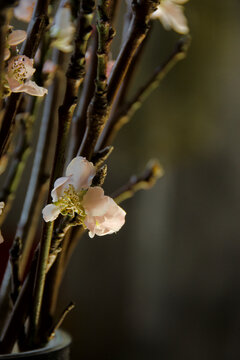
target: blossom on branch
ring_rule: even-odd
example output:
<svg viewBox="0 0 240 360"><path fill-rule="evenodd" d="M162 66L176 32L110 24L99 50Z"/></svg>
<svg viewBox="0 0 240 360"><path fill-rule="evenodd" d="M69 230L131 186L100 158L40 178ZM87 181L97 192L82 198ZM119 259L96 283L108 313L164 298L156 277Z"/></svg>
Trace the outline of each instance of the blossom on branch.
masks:
<svg viewBox="0 0 240 360"><path fill-rule="evenodd" d="M61 51L67 53L72 51L73 49L72 41L75 28L72 23L71 18L71 11L69 7L62 7L57 10L57 11L54 24L50 29L50 35L53 39L52 45Z"/></svg>
<svg viewBox="0 0 240 360"><path fill-rule="evenodd" d="M37 0L20 0L18 6L17 5L14 9L14 15L17 19L22 21L25 22L29 22L31 19L36 1Z"/></svg>
<svg viewBox="0 0 240 360"><path fill-rule="evenodd" d="M92 237L96 234L100 236L113 233L119 230L125 222L125 211L116 204L112 198L105 196L102 188L97 186L95 187L90 187L93 179L96 174L96 170L93 164L82 157L78 156L71 161L66 170L66 176L57 179L54 184L54 188L51 193L52 201L53 203L45 206L42 212L45 222L53 221L61 214L65 216L67 215L73 217L78 214L79 224L80 224L89 229L89 236Z"/></svg>
<svg viewBox="0 0 240 360"><path fill-rule="evenodd" d="M189 31L187 20L184 14L182 5L188 1L189 0L161 0L161 2L157 9L151 16L152 19L159 19L166 30L170 30L171 28L178 33L183 34L187 34Z"/></svg>
<svg viewBox="0 0 240 360"><path fill-rule="evenodd" d="M19 55L12 58L8 63L6 78L8 82L9 87L11 91L16 93L20 92L24 92L30 95L35 96L44 96L48 92L46 88L40 87L34 82L30 80L31 77L34 73L36 69L33 68L33 60L24 55Z"/></svg>

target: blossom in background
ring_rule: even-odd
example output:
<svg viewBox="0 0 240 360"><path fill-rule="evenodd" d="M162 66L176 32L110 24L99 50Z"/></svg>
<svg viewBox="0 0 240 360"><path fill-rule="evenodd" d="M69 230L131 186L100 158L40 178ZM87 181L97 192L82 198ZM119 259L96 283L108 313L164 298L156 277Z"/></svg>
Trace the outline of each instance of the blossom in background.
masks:
<svg viewBox="0 0 240 360"><path fill-rule="evenodd" d="M161 0L161 2L157 9L151 16L152 19L159 19L166 30L170 30L171 28L177 32L181 34L187 34L189 31L187 20L184 14L182 5L188 1L189 0Z"/></svg>
<svg viewBox="0 0 240 360"><path fill-rule="evenodd" d="M20 0L19 3L19 5L14 8L14 15L17 19L22 21L25 22L29 22L31 19L36 1L37 0Z"/></svg>
<svg viewBox="0 0 240 360"><path fill-rule="evenodd" d="M24 92L30 95L37 96L43 96L48 92L46 88L40 87L34 82L30 80L31 76L34 74L35 70L33 67L33 60L24 55L19 55L12 58L8 63L6 78L8 82L9 87L11 91L16 93L19 92Z"/></svg>
<svg viewBox="0 0 240 360"><path fill-rule="evenodd" d="M2 214L5 204L4 202L0 202L0 216ZM4 240L2 235L0 230L0 243L3 243Z"/></svg>
<svg viewBox="0 0 240 360"><path fill-rule="evenodd" d="M13 30L12 32L11 29L11 27L9 27L9 31L10 31L9 35L7 36L5 52L4 53L4 61L8 60L11 54L9 47L14 46L15 46L21 43L25 40L27 35L26 31L22 30Z"/></svg>
<svg viewBox="0 0 240 360"><path fill-rule="evenodd" d="M62 7L57 10L55 17L54 25L50 28L50 35L53 39L52 45L61 51L67 53L72 51L73 49L72 41L75 28L72 23L71 18L71 11L69 7Z"/></svg>
<svg viewBox="0 0 240 360"><path fill-rule="evenodd" d="M103 235L110 234L119 230L125 222L125 211L115 203L113 199L104 195L103 189L97 186L95 187L90 187L93 179L96 173L96 170L93 164L82 157L78 156L71 161L66 170L66 176L57 179L54 184L54 188L51 193L53 203L45 206L43 210L43 217L46 222L55 220L59 214L74 216L76 213L80 217L82 225L89 229L89 236L92 237L96 234L101 236Z"/></svg>

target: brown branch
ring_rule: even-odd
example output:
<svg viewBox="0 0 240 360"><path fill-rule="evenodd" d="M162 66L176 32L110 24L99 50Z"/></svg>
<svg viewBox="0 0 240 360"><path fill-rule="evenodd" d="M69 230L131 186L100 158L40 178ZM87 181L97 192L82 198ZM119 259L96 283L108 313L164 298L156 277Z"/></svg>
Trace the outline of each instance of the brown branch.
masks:
<svg viewBox="0 0 240 360"><path fill-rule="evenodd" d="M100 145L103 147L107 146L112 143L116 135L123 125L129 122L129 121L135 113L142 105L143 103L149 96L159 85L160 83L168 73L179 61L184 59L186 55L190 42L190 37L186 37L179 40L173 52L164 63L156 68L153 74L144 86L142 86L134 97L131 101L125 104L119 109L113 115L106 126L106 130L103 137Z"/></svg>
<svg viewBox="0 0 240 360"><path fill-rule="evenodd" d="M130 26L126 40L121 49L116 61L111 75L109 79L108 89L108 93L107 98L110 105L113 101L124 78L130 65L134 55L142 42L146 36L146 34L149 29L149 22L151 13L155 10L159 2L160 1L154 0L146 0L139 3L133 0L132 3L133 14Z"/></svg>
<svg viewBox="0 0 240 360"><path fill-rule="evenodd" d="M28 27L28 36L21 49L20 54L24 54L30 58L33 58L36 52L44 32L48 23L48 19L47 12L48 8L49 0L38 0L35 6L34 14L30 23ZM10 142L12 137L13 129L15 125L15 116L17 112L22 94L20 93L12 93L8 99L0 131L0 158L6 153Z"/></svg>
<svg viewBox="0 0 240 360"><path fill-rule="evenodd" d="M85 75L85 54L89 37L92 29L91 24L93 16L94 5L95 5L94 1L83 0L80 4L80 12L78 17L77 30L75 41L74 51L66 74L67 80L65 95L62 106L59 109L57 142L55 150L55 154L53 167L50 182L50 188L48 196L48 202L50 202L50 191L56 178L62 175L65 162L65 156L71 122L76 103L79 87ZM34 291L32 311L30 315L29 326L29 343L30 347L35 345L39 342L40 319L40 315L46 275L48 259L54 224L52 221L48 223L44 223L43 228L42 238L40 243L40 247L38 267L36 275L36 283ZM49 296L51 299L51 292Z"/></svg>
<svg viewBox="0 0 240 360"><path fill-rule="evenodd" d="M144 189L144 190L149 189L156 183L157 179L163 176L164 172L162 168L156 160L153 160L148 163L144 172L144 173L139 176L134 176L136 175L131 176L131 177L127 183L117 190L111 195L115 202L120 203L131 197L138 191Z"/></svg>
<svg viewBox="0 0 240 360"><path fill-rule="evenodd" d="M73 117L72 123L71 140L70 146L68 154L68 162L76 155L81 144L83 139L87 124L87 110L94 93L95 83L94 81L96 76L97 68L97 48L98 44L97 40L97 32L94 28L92 38L92 43L91 47L89 51L90 63L83 84L82 92L81 93L79 103L77 106L76 112Z"/></svg>
<svg viewBox="0 0 240 360"><path fill-rule="evenodd" d="M87 126L85 135L79 153L89 159L91 159L97 140L101 133L109 115L109 106L107 100L107 70L108 56L111 42L115 33L110 23L110 19L109 14L112 7L111 6L113 0L100 0L98 7L98 18L97 22L98 38L98 45L97 58L98 56L97 73L95 91L94 95L88 107L87 120Z"/></svg>

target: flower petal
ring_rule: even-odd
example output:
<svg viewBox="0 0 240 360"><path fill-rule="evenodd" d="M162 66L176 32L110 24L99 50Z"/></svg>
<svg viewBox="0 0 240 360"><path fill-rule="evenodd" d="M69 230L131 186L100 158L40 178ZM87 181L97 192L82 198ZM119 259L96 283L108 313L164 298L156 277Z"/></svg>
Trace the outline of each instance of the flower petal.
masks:
<svg viewBox="0 0 240 360"><path fill-rule="evenodd" d="M89 188L92 182L93 177L95 176L96 172L94 165L81 156L77 156L70 162L66 170L66 176L68 176L72 175L71 183L74 187L77 192L79 192L83 189L85 189Z"/></svg>
<svg viewBox="0 0 240 360"><path fill-rule="evenodd" d="M42 211L43 218L45 221L46 222L53 221L57 218L60 213L60 211L58 207L53 204L49 204L45 206Z"/></svg>
<svg viewBox="0 0 240 360"><path fill-rule="evenodd" d="M11 46L15 46L21 43L26 39L27 35L26 31L22 30L15 30L10 33L7 40L10 47Z"/></svg>
<svg viewBox="0 0 240 360"><path fill-rule="evenodd" d="M5 48L4 51L4 61L8 60L11 54L10 50L7 48Z"/></svg>
<svg viewBox="0 0 240 360"><path fill-rule="evenodd" d="M84 220L84 224L89 230L89 236L93 237L96 233L99 237L107 234L111 234L117 231L122 227L125 222L125 218L126 212L122 208L117 205L113 199L109 197L104 195L103 190L99 187L94 187L89 189L83 199L83 203L84 209L87 215Z"/></svg>
<svg viewBox="0 0 240 360"><path fill-rule="evenodd" d="M105 196L104 193L103 189L100 187L90 187L85 195L84 194L83 201L83 206L86 213L92 216L102 216L107 212L109 205L109 201L110 197Z"/></svg>
<svg viewBox="0 0 240 360"><path fill-rule="evenodd" d="M34 7L36 0L20 0L19 4L18 6L14 8L14 16L18 19L25 22L29 22L31 19L34 8Z"/></svg>
<svg viewBox="0 0 240 360"><path fill-rule="evenodd" d="M64 195L64 192L65 190L71 182L71 176L67 176L69 177L61 177L56 180L54 184L54 188L51 192L52 200L54 202L58 201L58 199Z"/></svg>
<svg viewBox="0 0 240 360"><path fill-rule="evenodd" d="M39 96L41 97L48 93L48 91L46 88L38 86L36 83L30 80L29 80L24 83L25 84L20 84L20 85L15 87L11 87L10 82L9 84L12 91L13 92L17 93L22 92L24 92L30 95L35 96Z"/></svg>

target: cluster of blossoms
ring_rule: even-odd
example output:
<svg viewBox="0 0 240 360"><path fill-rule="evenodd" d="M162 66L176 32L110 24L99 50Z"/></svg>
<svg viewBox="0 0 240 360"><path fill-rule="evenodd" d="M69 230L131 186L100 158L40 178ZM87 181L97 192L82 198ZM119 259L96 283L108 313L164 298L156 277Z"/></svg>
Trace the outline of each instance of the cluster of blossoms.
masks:
<svg viewBox="0 0 240 360"><path fill-rule="evenodd" d="M46 222L53 221L61 214L65 216L67 215L72 217L78 215L79 221L84 227L89 229L89 236L92 237L96 234L100 236L116 232L124 225L126 212L119 206L115 202L111 197L105 196L102 188L98 186L91 187L92 181L96 173L96 170L93 164L82 157L78 156L71 161L66 170L66 176L57 179L54 184L54 188L51 193L52 199L52 203L45 206L43 210L43 217Z"/></svg>

